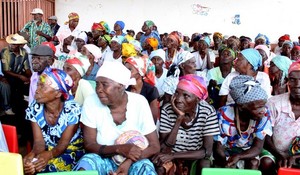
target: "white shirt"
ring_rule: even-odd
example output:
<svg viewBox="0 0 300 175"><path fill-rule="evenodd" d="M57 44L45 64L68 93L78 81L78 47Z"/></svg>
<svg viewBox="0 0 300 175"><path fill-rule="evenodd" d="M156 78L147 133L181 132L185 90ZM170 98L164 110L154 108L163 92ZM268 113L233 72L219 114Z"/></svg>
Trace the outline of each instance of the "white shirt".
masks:
<svg viewBox="0 0 300 175"><path fill-rule="evenodd" d="M116 60L113 56L113 52L114 51L110 50L109 51L108 50L104 56L102 56L104 62L105 61L117 61L122 62L122 56L121 56L117 59Z"/></svg>
<svg viewBox="0 0 300 175"><path fill-rule="evenodd" d="M92 128L96 128L97 132L96 140L98 144L105 145L114 145L114 141L119 137L119 135L127 131L132 130L139 131L142 135L147 135L151 133L156 130L151 111L148 103L146 99L142 95L125 91L128 95L128 99L126 115L126 120L120 125L116 125L113 120L110 109L105 105L101 103L97 95L91 95L85 99L83 106L81 118L81 122L85 125Z"/></svg>
<svg viewBox="0 0 300 175"><path fill-rule="evenodd" d="M162 77L157 78L155 75L155 86L157 89L159 93L159 97L160 96L164 95L164 91L162 90L162 86L164 82L165 77L166 78L168 70L165 68L163 68L163 72L161 76Z"/></svg>
<svg viewBox="0 0 300 175"><path fill-rule="evenodd" d="M235 102L233 100L229 93L230 89L229 86L233 78L239 75L240 74L236 71L234 71L227 75L227 76L223 82L220 90L219 93L220 96L228 95L226 104L230 104ZM264 73L265 72L258 71L257 75L255 79L261 84L261 86L266 92L269 99L271 96L271 87L270 80L268 74Z"/></svg>

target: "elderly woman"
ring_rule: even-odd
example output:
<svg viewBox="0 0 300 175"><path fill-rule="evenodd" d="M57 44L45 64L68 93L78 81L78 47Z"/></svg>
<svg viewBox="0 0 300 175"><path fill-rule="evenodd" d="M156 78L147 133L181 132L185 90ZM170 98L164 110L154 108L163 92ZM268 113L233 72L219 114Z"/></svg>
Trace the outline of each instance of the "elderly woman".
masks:
<svg viewBox="0 0 300 175"><path fill-rule="evenodd" d="M104 61L117 61L122 62L122 43L124 42L125 38L125 37L120 35L118 36L114 36L111 40L110 49L112 50L109 52L107 52L103 58Z"/></svg>
<svg viewBox="0 0 300 175"><path fill-rule="evenodd" d="M266 135L272 135L272 130L269 112L265 107L268 97L265 91L260 87L258 82L254 81L253 77L245 75L239 75L232 80L230 85L231 89L230 93L235 103L219 108L217 113L220 129L220 134L214 137L216 144L214 152L215 164L222 167L234 167L252 169L258 169L259 165L259 156L262 151L263 146Z"/></svg>
<svg viewBox="0 0 300 175"><path fill-rule="evenodd" d="M132 85L127 88L128 91L137 93L142 95L147 99L148 103L150 106L154 121L155 121L156 124L156 121L159 117L159 104L158 100L159 96L157 88L154 86L155 80L154 65L150 65L148 61L149 61L148 58L144 58L138 56L132 57L127 58L125 62L125 66L131 71L131 77L136 79L136 84ZM153 63L150 60L151 64Z"/></svg>
<svg viewBox="0 0 300 175"><path fill-rule="evenodd" d="M81 113L81 107L73 99L69 92L73 85L72 78L60 69L55 69L47 68L40 76L35 96L35 100L26 110L26 119L31 121L34 139L33 148L31 152L25 156L23 161L25 174L34 174L40 172L71 171L74 165L84 153L83 146L83 141L81 131L79 127L79 121Z"/></svg>
<svg viewBox="0 0 300 175"><path fill-rule="evenodd" d="M269 98L271 95L271 89L270 80L268 74L258 71L258 66L259 68L262 64L262 57L259 52L255 49L249 48L251 49L245 49L238 54L234 65L235 71L227 75L227 76L223 82L219 93L220 99L220 103L219 105L220 107L233 102L233 101L229 93L230 89L230 83L234 77L238 76L239 75L248 75L254 77L257 81L261 83L261 87L267 92Z"/></svg>
<svg viewBox="0 0 300 175"><path fill-rule="evenodd" d="M300 58L300 46L295 45L292 49L291 52L291 60L296 61Z"/></svg>
<svg viewBox="0 0 300 175"><path fill-rule="evenodd" d="M99 37L98 40L97 46L101 49L102 55L101 59L98 61L98 65L101 67L103 63L106 53L111 52L110 46L111 40L111 39L110 35L105 34L105 35Z"/></svg>
<svg viewBox="0 0 300 175"><path fill-rule="evenodd" d="M87 42L88 38L86 33L85 32L81 32L75 40L76 45L77 49L77 52L81 52L84 45L88 43Z"/></svg>
<svg viewBox="0 0 300 175"><path fill-rule="evenodd" d="M207 93L205 82L201 77L191 74L180 77L176 91L172 98L171 102L163 106L161 111L160 126L160 134L161 152L156 155L152 159L158 169L158 174L172 173L176 168L176 173L181 174L190 174L192 163L195 162L196 166L197 174L201 173L201 168L210 166L210 159L212 152L213 136L219 134L219 131L216 114L214 108L207 103L204 99L206 99L208 94ZM195 160L199 160L196 163Z"/></svg>
<svg viewBox="0 0 300 175"><path fill-rule="evenodd" d="M289 41L285 41L282 46L281 53L282 56L287 56L285 57L291 58L291 51L293 47L293 43L292 42L288 40Z"/></svg>
<svg viewBox="0 0 300 175"><path fill-rule="evenodd" d="M173 31L175 32L172 32L168 35L166 43L166 54L165 65L164 65L166 69L170 69L169 68L173 63L174 61L175 63L178 56L179 53L183 51L183 49L181 47L181 43L182 41L178 33L179 32Z"/></svg>
<svg viewBox="0 0 300 175"><path fill-rule="evenodd" d="M110 173L136 175L143 174L156 175L153 165L148 158L155 154L159 151L159 143L156 132L156 127L153 120L150 108L145 98L138 94L125 91L126 87L135 83L134 79L131 79L131 73L122 63L116 62L105 61L98 73L96 80L97 84L96 91L97 95L89 96L84 103L83 108L81 122L83 123L83 127L85 150L93 154L87 154L81 159L76 167L77 170L97 170L99 174L106 174ZM122 134L131 130L137 131L145 136L149 144L144 150L134 144L115 144L116 139ZM115 155L121 155L128 158L120 164L118 166L115 161ZM122 71L122 75L117 73Z"/></svg>
<svg viewBox="0 0 300 175"><path fill-rule="evenodd" d="M270 49L265 45L258 45L254 48L257 50L258 50L258 51L262 57L262 64L258 69L258 70L266 73L267 74L269 74L269 67L270 59L269 61L270 55Z"/></svg>
<svg viewBox="0 0 300 175"><path fill-rule="evenodd" d="M270 79L272 87L272 95L277 95L282 94L288 92L287 84L288 78L288 70L292 62L288 57L284 56L275 56L271 61L269 71Z"/></svg>
<svg viewBox="0 0 300 175"><path fill-rule="evenodd" d="M299 167L299 138L300 134L299 129L300 122L299 118L300 114L300 97L299 93L300 77L300 60L291 64L288 71L288 77L289 81L288 85L290 92L271 97L268 101L267 106L270 111L272 120L273 132L272 137L267 137L266 142L268 146L268 150L276 157L276 161L279 167L290 167L295 166ZM273 168L276 168L275 163Z"/></svg>
<svg viewBox="0 0 300 175"><path fill-rule="evenodd" d="M87 57L89 59L90 65L88 69L83 77L83 79L88 80L95 81L96 77L96 75L100 67L99 66L97 63L100 59L102 56L101 50L96 46L93 44L87 44L85 45L84 45L81 53Z"/></svg>
<svg viewBox="0 0 300 175"><path fill-rule="evenodd" d="M77 55L79 56L74 56L67 59L63 67L63 69L72 79L74 83L74 84L71 90L71 94L75 97L74 99L78 104L82 106L84 102L84 101L87 97L88 96L95 93L95 89L94 88L90 82L81 78L84 76L90 65L88 58L82 55Z"/></svg>

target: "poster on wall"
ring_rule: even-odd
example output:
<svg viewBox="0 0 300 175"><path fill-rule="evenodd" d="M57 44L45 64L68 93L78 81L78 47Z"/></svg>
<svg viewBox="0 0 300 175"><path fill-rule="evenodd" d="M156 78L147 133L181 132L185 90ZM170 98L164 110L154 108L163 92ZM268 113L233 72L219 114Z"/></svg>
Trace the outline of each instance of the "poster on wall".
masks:
<svg viewBox="0 0 300 175"><path fill-rule="evenodd" d="M232 16L232 24L240 25L240 23L241 25L240 14L235 14L233 18Z"/></svg>
<svg viewBox="0 0 300 175"><path fill-rule="evenodd" d="M192 13L198 15L204 16L208 16L209 12L211 8L204 6L200 4L193 4L191 5L192 9Z"/></svg>

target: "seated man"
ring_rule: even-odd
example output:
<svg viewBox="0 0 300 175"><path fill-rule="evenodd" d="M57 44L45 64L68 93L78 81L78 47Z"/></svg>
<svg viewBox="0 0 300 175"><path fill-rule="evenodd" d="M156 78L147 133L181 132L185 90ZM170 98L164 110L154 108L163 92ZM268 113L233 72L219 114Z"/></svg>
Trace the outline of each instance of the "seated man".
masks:
<svg viewBox="0 0 300 175"><path fill-rule="evenodd" d="M6 110L4 111L6 115L14 115L14 111L13 113L11 106L10 108L10 87L7 81L2 72L2 68L1 61L0 62L0 99L1 107L2 109ZM0 115L1 116L3 113L0 114ZM1 112L1 109L0 110Z"/></svg>
<svg viewBox="0 0 300 175"><path fill-rule="evenodd" d="M6 38L6 40L9 45L9 46L2 49L0 57L2 61L3 67L3 72L8 81L9 84L11 88L11 91L13 103L18 102L24 99L23 95L28 95L29 89L29 85L31 74L31 72L28 59L28 55L24 48L22 46L28 42L23 37L18 34L12 34Z"/></svg>

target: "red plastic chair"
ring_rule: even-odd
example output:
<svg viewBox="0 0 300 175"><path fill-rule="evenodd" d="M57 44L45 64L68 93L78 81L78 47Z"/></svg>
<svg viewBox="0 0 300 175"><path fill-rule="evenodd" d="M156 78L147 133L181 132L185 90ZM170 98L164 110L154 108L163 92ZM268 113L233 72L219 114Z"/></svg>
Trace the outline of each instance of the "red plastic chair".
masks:
<svg viewBox="0 0 300 175"><path fill-rule="evenodd" d="M292 168L279 168L278 173L278 175L300 175L300 169Z"/></svg>
<svg viewBox="0 0 300 175"><path fill-rule="evenodd" d="M19 153L18 140L17 131L15 126L8 125L2 124L3 131L6 139L7 144L9 151L9 152L14 153Z"/></svg>

